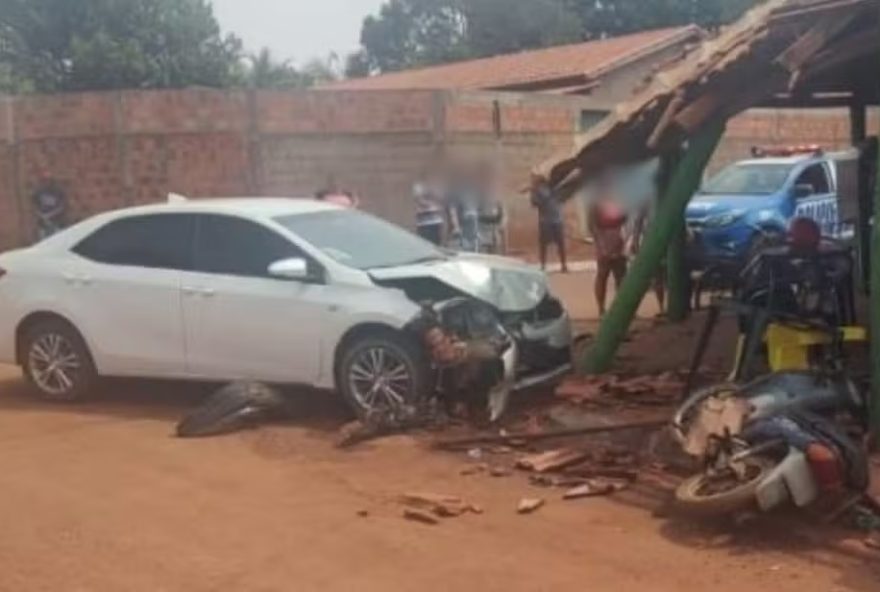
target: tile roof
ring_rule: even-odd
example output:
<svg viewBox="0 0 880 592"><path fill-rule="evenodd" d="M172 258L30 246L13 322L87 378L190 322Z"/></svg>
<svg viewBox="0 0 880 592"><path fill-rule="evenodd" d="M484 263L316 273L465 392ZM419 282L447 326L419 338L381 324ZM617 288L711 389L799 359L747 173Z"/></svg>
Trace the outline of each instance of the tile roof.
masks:
<svg viewBox="0 0 880 592"><path fill-rule="evenodd" d="M700 27L692 26L653 30L600 40L542 49L391 73L370 77L345 80L320 87L329 90L402 90L425 89L495 90L579 77L590 78L625 64L647 52L656 51L675 43L701 36Z"/></svg>

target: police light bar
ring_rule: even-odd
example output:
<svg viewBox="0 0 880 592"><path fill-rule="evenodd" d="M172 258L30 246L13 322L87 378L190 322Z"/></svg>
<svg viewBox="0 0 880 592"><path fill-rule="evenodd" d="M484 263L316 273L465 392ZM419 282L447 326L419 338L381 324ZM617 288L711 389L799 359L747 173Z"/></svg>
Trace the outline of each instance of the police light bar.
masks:
<svg viewBox="0 0 880 592"><path fill-rule="evenodd" d="M820 156L824 154L823 148L817 144L811 144L807 145L799 145L772 147L766 147L754 146L751 151L753 156L757 158L770 157L786 157L800 155L807 155Z"/></svg>

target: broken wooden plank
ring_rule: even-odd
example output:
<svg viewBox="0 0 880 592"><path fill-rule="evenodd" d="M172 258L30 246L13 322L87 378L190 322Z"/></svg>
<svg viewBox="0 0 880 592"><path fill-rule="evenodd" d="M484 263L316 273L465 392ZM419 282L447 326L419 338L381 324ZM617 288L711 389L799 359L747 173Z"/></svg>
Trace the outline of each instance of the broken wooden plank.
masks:
<svg viewBox="0 0 880 592"><path fill-rule="evenodd" d="M524 498L518 503L517 510L518 514L529 514L534 512L545 505L545 500L540 498Z"/></svg>
<svg viewBox="0 0 880 592"><path fill-rule="evenodd" d="M815 55L819 52L854 20L859 13L858 10L844 16L824 19L816 24L800 37L777 58L776 62L784 67L790 72L796 72Z"/></svg>
<svg viewBox="0 0 880 592"><path fill-rule="evenodd" d="M563 469L566 467L579 463L588 458L589 454L583 451L570 449L560 449L536 454L523 457L517 460L516 465L519 468L532 471L538 473L544 473Z"/></svg>

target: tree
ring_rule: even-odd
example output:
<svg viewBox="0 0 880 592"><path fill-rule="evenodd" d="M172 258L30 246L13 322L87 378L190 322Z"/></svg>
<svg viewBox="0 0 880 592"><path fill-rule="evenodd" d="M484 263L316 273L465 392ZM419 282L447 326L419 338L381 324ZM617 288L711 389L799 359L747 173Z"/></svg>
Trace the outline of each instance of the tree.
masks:
<svg viewBox="0 0 880 592"><path fill-rule="evenodd" d="M581 24L577 15L565 2L558 0L530 0L526 2L508 2L504 0L468 0L463 9L466 19L466 41L469 54L474 57L480 57L568 43L582 40Z"/></svg>
<svg viewBox="0 0 880 592"><path fill-rule="evenodd" d="M234 83L241 74L241 43L232 35L222 35L209 1L203 0L0 0L0 63L6 64L12 76L41 92L130 88L176 88L194 85L221 87Z"/></svg>
<svg viewBox="0 0 880 592"><path fill-rule="evenodd" d="M363 65L370 71L386 71L397 70L419 65L426 65L456 60L468 57L464 41L465 29L464 15L461 9L462 0L391 0L380 8L379 16L368 16L363 23L361 38L363 49Z"/></svg>
<svg viewBox="0 0 880 592"><path fill-rule="evenodd" d="M376 16L368 16L363 23L360 50L348 58L347 74L351 76L390 71L463 59L487 56L627 33L641 30L694 23L709 28L731 21L760 0L433 0L388 0Z"/></svg>
<svg viewBox="0 0 880 592"><path fill-rule="evenodd" d="M652 0L649 4L642 0L567 0L570 7L580 18L584 38L591 39L630 33L642 30L691 24L695 24L711 29L732 21L760 0Z"/></svg>

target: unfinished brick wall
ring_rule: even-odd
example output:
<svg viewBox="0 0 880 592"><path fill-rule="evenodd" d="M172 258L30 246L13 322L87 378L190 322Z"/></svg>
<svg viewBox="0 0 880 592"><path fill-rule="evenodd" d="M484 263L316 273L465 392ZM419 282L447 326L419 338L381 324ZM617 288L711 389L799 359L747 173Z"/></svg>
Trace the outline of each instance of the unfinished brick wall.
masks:
<svg viewBox="0 0 880 592"><path fill-rule="evenodd" d="M496 162L504 176L503 191L509 215L509 234L514 251L533 251L536 240L536 216L523 190L532 167L553 155L571 149L582 111L595 107L589 98L509 93L453 93L422 91L356 91L276 92L220 91L194 89L181 91L94 93L0 99L0 250L33 241L35 221L29 197L46 173L66 190L73 221L103 210L164 200L169 191L196 197L258 195L306 196L330 184L359 193L365 209L408 227L414 222L413 184L428 164L447 153ZM754 111L733 120L711 168L748 156L749 148L754 144L815 142L831 147L846 147L850 135L846 113L837 111L823 113ZM579 234L575 208L566 217L573 236Z"/></svg>

